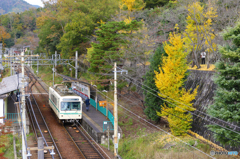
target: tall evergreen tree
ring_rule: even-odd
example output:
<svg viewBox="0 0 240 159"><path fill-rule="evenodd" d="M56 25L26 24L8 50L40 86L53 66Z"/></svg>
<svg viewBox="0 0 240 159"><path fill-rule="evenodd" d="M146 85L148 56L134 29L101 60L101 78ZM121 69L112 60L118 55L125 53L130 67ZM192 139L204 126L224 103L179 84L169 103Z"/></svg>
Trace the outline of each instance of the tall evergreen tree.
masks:
<svg viewBox="0 0 240 159"><path fill-rule="evenodd" d="M144 7L149 8L154 8L158 6L163 6L169 2L169 0L144 0L144 1L146 4L146 6Z"/></svg>
<svg viewBox="0 0 240 159"><path fill-rule="evenodd" d="M90 66L89 71L94 72L106 73L108 70L112 68L112 62L119 62L123 54L124 53L120 51L120 47L126 43L127 41L122 37L125 36L129 35L133 32L131 31L137 30L142 23L143 22L137 22L135 20L128 24L122 21L120 22L112 21L114 22L109 22L100 26L98 31L96 31L97 39L98 43L92 43L92 47L93 47L91 54L90 60Z"/></svg>
<svg viewBox="0 0 240 159"><path fill-rule="evenodd" d="M161 112L161 105L163 105L163 100L159 98L157 93L155 92L158 91L158 90L155 84L155 71L159 72L159 68L161 68L162 64L162 57L167 55L164 50L163 47L164 46L159 46L154 54L151 59L150 62L149 70L144 77L144 84L143 86L145 98L145 105L146 107L144 111L148 118L156 122L159 122L160 120L160 116L157 115L157 112ZM149 90L150 87L153 90ZM150 91L145 91L148 90Z"/></svg>
<svg viewBox="0 0 240 159"><path fill-rule="evenodd" d="M217 73L216 73L214 81L218 87L216 91L215 90L214 104L210 106L208 110L208 114L214 117L230 122L234 123L236 125L240 126L240 86L239 88L240 82L240 72L239 74L240 66L240 22L238 22L235 27L228 28L227 30L224 30L223 35L224 40L231 40L233 44L230 46L220 46L219 50L223 57L230 62L222 61L216 63L216 69ZM208 125L209 129L219 134L215 134L215 139L221 143L221 144L235 146L239 146L240 138L240 135L231 131L216 125ZM234 142L238 140L239 142Z"/></svg>

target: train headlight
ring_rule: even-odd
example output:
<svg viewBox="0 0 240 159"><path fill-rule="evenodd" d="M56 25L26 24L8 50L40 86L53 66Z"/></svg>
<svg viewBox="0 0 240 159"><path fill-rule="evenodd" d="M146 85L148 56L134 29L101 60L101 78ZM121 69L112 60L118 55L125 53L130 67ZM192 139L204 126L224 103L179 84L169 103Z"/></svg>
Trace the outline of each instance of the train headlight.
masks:
<svg viewBox="0 0 240 159"><path fill-rule="evenodd" d="M78 116L81 117L81 115Z"/></svg>
<svg viewBox="0 0 240 159"><path fill-rule="evenodd" d="M60 116L63 117L63 115Z"/></svg>

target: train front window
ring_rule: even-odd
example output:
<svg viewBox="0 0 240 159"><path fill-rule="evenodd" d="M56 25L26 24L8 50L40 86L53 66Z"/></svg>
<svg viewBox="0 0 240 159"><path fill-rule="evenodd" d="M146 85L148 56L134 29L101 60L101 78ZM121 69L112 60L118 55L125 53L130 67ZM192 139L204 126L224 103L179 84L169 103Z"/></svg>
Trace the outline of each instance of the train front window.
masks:
<svg viewBox="0 0 240 159"><path fill-rule="evenodd" d="M80 102L61 102L61 111L71 111L72 109L72 111L76 110L80 110Z"/></svg>

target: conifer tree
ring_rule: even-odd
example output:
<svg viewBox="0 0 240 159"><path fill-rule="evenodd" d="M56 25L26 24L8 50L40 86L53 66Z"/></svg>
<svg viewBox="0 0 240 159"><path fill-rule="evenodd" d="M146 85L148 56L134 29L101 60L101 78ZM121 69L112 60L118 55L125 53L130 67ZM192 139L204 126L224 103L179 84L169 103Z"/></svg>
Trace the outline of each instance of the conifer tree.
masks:
<svg viewBox="0 0 240 159"><path fill-rule="evenodd" d="M185 79L187 69L188 69L187 61L186 59L187 53L184 46L184 39L182 39L180 34L170 33L169 43L164 42L164 50L168 56L163 57L162 68L159 67L159 72L155 72L156 76L155 83L160 93L158 95L170 103L161 105L161 111L156 114L163 117L167 117L171 131L175 135L186 135L185 131L189 130L191 127L192 115L187 111L193 111L194 109L192 105L191 101L194 100L197 93L197 87L191 94L191 90L187 90L183 87Z"/></svg>
<svg viewBox="0 0 240 159"><path fill-rule="evenodd" d="M89 71L94 72L106 73L108 70L112 68L112 63L115 62L119 62L121 57L122 57L123 53L120 49L120 46L125 45L126 41L127 40L124 40L123 36L126 36L132 32L130 31L137 30L141 24L141 22L138 22L134 20L135 21L131 21L131 23L127 24L125 22L121 21L122 22L117 22L115 21L106 23L102 23L98 30L96 31L97 39L98 43L92 43L93 50L91 50L90 66Z"/></svg>
<svg viewBox="0 0 240 159"><path fill-rule="evenodd" d="M229 28L222 33L224 40L231 40L233 44L230 46L219 46L219 50L223 58L230 62L221 61L215 64L217 74L216 72L214 81L218 86L216 92L215 90L214 104L210 106L208 110L208 114L212 116L226 121L234 124L240 126L240 102L239 104L240 98L240 72L239 74L240 66L240 22L238 22L235 27ZM215 134L215 139L224 145L239 146L240 140L240 135L231 131L216 125L208 125L209 129L219 134Z"/></svg>
<svg viewBox="0 0 240 159"><path fill-rule="evenodd" d="M159 72L159 66L160 68L162 64L162 60L163 56L166 56L166 54L163 48L163 46L159 46L154 54L151 59L150 62L149 70L144 77L145 78L143 87L144 91L145 99L145 105L146 107L144 111L148 118L156 122L160 122L160 118L157 114L157 110L159 112L161 112L161 105L163 105L163 100L157 97L158 94L155 92L158 91L158 90L155 84L155 71ZM153 90L149 90L150 87ZM149 91L146 91L147 90Z"/></svg>

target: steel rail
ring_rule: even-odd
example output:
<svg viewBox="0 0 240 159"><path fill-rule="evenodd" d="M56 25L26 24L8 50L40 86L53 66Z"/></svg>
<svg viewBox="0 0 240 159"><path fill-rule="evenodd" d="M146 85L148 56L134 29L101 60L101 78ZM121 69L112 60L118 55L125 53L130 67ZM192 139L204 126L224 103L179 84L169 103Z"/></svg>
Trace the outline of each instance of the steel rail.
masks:
<svg viewBox="0 0 240 159"><path fill-rule="evenodd" d="M87 158L82 151L75 141L73 140L72 136L65 126L63 126L67 132L67 133L71 139L74 144L77 148L81 155L84 159L88 159Z"/></svg>
<svg viewBox="0 0 240 159"><path fill-rule="evenodd" d="M90 144L92 148L97 151L96 151L98 154L102 159L106 159L102 156L102 154L97 150L97 148L92 144L92 142L89 140L89 138L82 132L82 130L80 130L80 128L78 127L82 125L79 122L76 122L78 125L75 126L76 126L79 131ZM78 126L78 125L80 125ZM92 140L94 140L92 139ZM85 130L85 129L84 130Z"/></svg>
<svg viewBox="0 0 240 159"><path fill-rule="evenodd" d="M35 101L36 105L41 117L42 117L42 119L47 129L52 140L58 154L60 158L61 159L62 159L62 157L60 151L59 151L57 146L50 131L44 118L35 99L33 95L32 96L33 100ZM36 123L42 136L44 140L46 145L48 146L48 145L43 135L40 127L37 121L35 114L33 114L35 118ZM28 99L30 104L33 112L34 112L30 99L29 97ZM26 71L29 76L30 76L29 72ZM35 79L36 81L38 80L36 79ZM32 91L31 92L32 94ZM50 150L49 151L50 153ZM53 157L54 159L54 156Z"/></svg>

